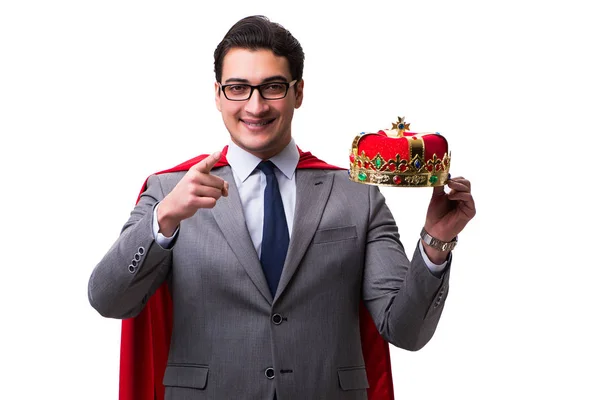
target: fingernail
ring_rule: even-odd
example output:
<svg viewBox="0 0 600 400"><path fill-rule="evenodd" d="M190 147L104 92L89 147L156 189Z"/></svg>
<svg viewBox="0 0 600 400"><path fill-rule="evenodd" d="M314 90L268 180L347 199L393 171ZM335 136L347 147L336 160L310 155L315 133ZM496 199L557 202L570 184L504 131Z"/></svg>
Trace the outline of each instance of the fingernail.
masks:
<svg viewBox="0 0 600 400"><path fill-rule="evenodd" d="M216 158L220 158L221 152L219 151L216 152L211 155Z"/></svg>

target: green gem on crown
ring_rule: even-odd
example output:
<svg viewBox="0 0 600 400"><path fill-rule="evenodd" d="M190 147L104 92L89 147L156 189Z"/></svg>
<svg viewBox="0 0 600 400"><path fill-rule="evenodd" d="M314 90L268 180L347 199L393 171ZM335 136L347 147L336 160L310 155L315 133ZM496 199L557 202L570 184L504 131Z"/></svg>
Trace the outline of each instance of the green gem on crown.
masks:
<svg viewBox="0 0 600 400"><path fill-rule="evenodd" d="M375 164L378 169L381 168L382 162L381 157L380 159L379 157L375 159Z"/></svg>
<svg viewBox="0 0 600 400"><path fill-rule="evenodd" d="M433 175L429 178L429 182L433 184L437 183L438 179L438 177L434 175Z"/></svg>
<svg viewBox="0 0 600 400"><path fill-rule="evenodd" d="M365 181L367 177L366 173L361 171L358 175L358 179L361 181Z"/></svg>

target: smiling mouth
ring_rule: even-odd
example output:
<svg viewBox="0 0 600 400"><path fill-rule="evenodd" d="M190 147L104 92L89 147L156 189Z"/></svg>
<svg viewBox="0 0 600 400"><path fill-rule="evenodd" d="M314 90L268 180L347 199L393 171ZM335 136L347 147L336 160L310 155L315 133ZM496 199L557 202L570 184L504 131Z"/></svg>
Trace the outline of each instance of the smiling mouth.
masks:
<svg viewBox="0 0 600 400"><path fill-rule="evenodd" d="M265 126L272 123L272 122L276 120L273 118L274 119L262 120L250 121L242 119L240 119L242 122L250 127L260 127Z"/></svg>

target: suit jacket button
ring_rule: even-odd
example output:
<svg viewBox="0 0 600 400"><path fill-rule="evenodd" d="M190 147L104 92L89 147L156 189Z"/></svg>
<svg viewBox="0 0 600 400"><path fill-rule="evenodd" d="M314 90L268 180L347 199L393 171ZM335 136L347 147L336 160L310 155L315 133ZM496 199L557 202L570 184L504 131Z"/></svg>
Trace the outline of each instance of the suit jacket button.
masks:
<svg viewBox="0 0 600 400"><path fill-rule="evenodd" d="M272 320L273 324L277 325L281 324L283 319L281 315L277 314L273 314L272 316Z"/></svg>
<svg viewBox="0 0 600 400"><path fill-rule="evenodd" d="M130 264L128 268L128 269L130 273L134 273L136 269L133 265Z"/></svg>
<svg viewBox="0 0 600 400"><path fill-rule="evenodd" d="M274 379L275 373L274 369L271 367L270 367L265 370L265 376L270 380Z"/></svg>

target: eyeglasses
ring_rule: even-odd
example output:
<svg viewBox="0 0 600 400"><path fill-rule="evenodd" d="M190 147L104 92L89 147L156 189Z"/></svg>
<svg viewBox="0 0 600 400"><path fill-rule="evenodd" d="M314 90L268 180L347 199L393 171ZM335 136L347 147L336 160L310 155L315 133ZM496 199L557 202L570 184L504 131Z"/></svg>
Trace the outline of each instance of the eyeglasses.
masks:
<svg viewBox="0 0 600 400"><path fill-rule="evenodd" d="M290 82L270 82L258 85L238 84L239 83L223 85L220 82L219 84L226 98L232 101L245 101L251 98L254 90L257 89L264 100L275 100L285 98L291 85L292 87L298 80L294 80Z"/></svg>

